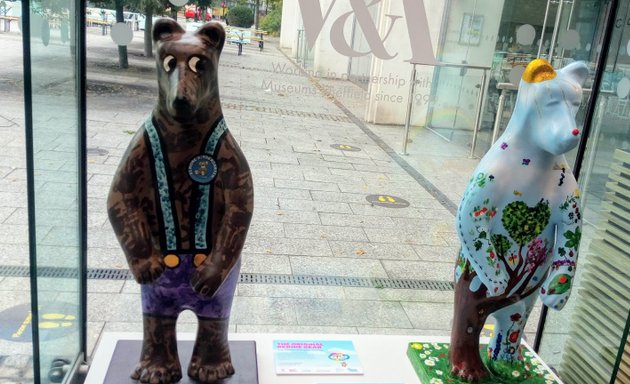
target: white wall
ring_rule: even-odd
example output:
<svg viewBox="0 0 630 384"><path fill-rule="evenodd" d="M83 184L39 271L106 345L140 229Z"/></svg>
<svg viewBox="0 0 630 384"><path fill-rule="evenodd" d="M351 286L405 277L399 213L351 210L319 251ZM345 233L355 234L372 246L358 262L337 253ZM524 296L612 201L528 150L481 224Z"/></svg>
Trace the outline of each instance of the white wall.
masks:
<svg viewBox="0 0 630 384"><path fill-rule="evenodd" d="M301 28L301 15L299 11L298 0L284 0L282 10L282 19L280 35L280 48L287 49L295 49L297 42L297 30Z"/></svg>
<svg viewBox="0 0 630 384"><path fill-rule="evenodd" d="M446 23L442 24L446 10L444 0L423 0L433 52L436 53L442 29L446 29L442 61L460 63L464 60L473 65L491 66L504 0L480 0L452 1ZM387 60L372 57L370 70L372 81L369 86L370 97L367 101L364 119L370 123L400 125L404 124L408 99L411 65L408 61L412 56L411 44L403 0L382 0L377 6L381 7L377 23L379 34L384 37L390 27L391 19L387 14L402 16L396 22L384 45L389 54L398 54L395 58ZM418 66L412 124L422 126L426 124L427 102L433 87L438 87L438 99L446 103L437 107L433 117L439 121L444 110L455 110L467 118L456 121L452 117L445 123L472 130L468 117L474 114L479 76L469 75L459 79L458 70L454 71L457 76L443 76L439 84L433 84L434 66ZM331 26L341 15L351 10L349 1L337 0L324 24L314 46L314 72L324 77L345 78L350 58L340 54L334 49L330 41ZM292 57L296 54L298 36L297 31L303 24L298 0L284 0L281 36L281 47L292 49ZM473 12L484 17L481 40L479 45L469 46L459 42L463 14ZM352 31L352 15L344 26L344 37L350 44ZM326 14L333 0L320 0L322 15ZM357 26L357 33L362 33ZM422 21L410 20L415 23Z"/></svg>
<svg viewBox="0 0 630 384"><path fill-rule="evenodd" d="M352 11L349 2L342 0L337 0L323 26L314 48L314 73L321 73L321 77L326 77L341 78L342 74L346 74L350 58L339 53L335 50L331 43L330 31L333 23L343 14ZM350 41L352 30L351 16L344 28L344 36L348 42ZM322 15L325 15L333 0L320 0Z"/></svg>
<svg viewBox="0 0 630 384"><path fill-rule="evenodd" d="M410 36L407 27L408 20L403 17L397 21L388 38L385 42L385 46L390 54L399 53L396 57L389 60L373 59L372 76L374 80L380 80L380 83L372 83L369 89L371 96L366 109L365 120L372 123L402 125L405 121L412 65L404 60L409 60L412 56ZM426 106L422 98L430 93L431 80L433 75L433 66L417 66L416 97L421 97L415 104L412 125L423 125L426 114ZM444 11L444 0L424 0L425 10L427 16L430 39L434 55L437 48L441 25L442 15ZM405 15L402 0L384 0L379 25L380 34L384 36L390 26L390 18L385 15ZM399 80L405 81L402 87ZM415 19L410 22L420 22ZM384 82L395 84L381 84ZM390 99L384 102L384 98Z"/></svg>

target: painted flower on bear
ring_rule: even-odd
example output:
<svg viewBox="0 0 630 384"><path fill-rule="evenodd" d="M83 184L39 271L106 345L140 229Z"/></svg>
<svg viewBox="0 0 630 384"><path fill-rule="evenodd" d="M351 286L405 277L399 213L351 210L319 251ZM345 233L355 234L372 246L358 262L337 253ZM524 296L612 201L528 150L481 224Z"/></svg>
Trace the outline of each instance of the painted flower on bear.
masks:
<svg viewBox="0 0 630 384"><path fill-rule="evenodd" d="M509 336L509 341L512 343L516 343L518 340L519 334L520 336L520 331L513 331Z"/></svg>
<svg viewBox="0 0 630 384"><path fill-rule="evenodd" d="M547 242L539 237L533 240L528 244L527 249L526 259L527 267L529 272L533 271L539 265L544 262L548 255L550 250L547 246Z"/></svg>

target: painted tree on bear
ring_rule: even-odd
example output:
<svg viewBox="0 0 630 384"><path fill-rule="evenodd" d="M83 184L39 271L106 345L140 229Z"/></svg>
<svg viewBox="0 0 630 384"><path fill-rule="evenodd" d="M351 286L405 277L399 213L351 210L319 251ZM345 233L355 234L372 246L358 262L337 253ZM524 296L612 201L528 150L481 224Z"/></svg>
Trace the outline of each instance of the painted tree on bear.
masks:
<svg viewBox="0 0 630 384"><path fill-rule="evenodd" d="M489 314L496 318L495 333L486 350L488 367L495 375L504 372L503 367L518 364L521 359L519 348L525 325L536 299L540 295L543 303L555 309L560 309L566 304L574 275L581 232L581 216L577 183L568 166L564 154L579 143L580 132L575 123L575 115L582 99L581 87L589 73L584 63L574 63L557 72L544 59L536 59L528 65L522 77L514 111L506 130L479 163L464 194L457 213L457 231L462 245L455 272L455 310L449 358L453 376L466 381L475 382L489 376L479 352L479 336Z"/></svg>

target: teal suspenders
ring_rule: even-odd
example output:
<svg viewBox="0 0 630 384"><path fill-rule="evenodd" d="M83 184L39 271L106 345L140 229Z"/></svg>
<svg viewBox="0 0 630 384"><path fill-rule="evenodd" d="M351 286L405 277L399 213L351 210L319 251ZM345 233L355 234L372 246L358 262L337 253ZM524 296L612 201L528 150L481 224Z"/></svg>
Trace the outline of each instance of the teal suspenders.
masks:
<svg viewBox="0 0 630 384"><path fill-rule="evenodd" d="M211 184L203 184L199 186L200 200L195 217L195 245L196 249L207 249L206 226L207 226L209 206L209 202L211 190ZM219 123L215 128L212 134L206 143L205 152L208 155L212 156L214 153L219 140L227 130L227 126L222 118Z"/></svg>
<svg viewBox="0 0 630 384"><path fill-rule="evenodd" d="M195 215L195 248L199 250L208 249L207 243L206 230L208 219L210 195L213 189L211 182L217 173L217 167L213 157L220 139L228 129L222 117L204 146L204 153L195 157L191 162L189 168L189 174L194 181L198 183L200 197L198 208ZM167 253L177 251L177 232L171 199L170 187L167 174L167 163L163 154L160 136L152 121L152 115L144 122L153 158L155 179L158 195L158 202L163 224L166 249Z"/></svg>

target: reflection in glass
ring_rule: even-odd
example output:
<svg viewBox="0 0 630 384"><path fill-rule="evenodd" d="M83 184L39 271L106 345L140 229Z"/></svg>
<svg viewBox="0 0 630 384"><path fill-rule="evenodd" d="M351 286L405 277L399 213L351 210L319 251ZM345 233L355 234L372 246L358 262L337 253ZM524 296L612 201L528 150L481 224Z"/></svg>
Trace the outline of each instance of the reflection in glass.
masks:
<svg viewBox="0 0 630 384"><path fill-rule="evenodd" d="M597 100L593 125L579 178L584 216L584 223L578 271L574 284L576 293L562 312L549 311L540 351L543 358L558 369L564 381L570 384L604 383L610 382L619 353L625 344L623 334L628 319L630 306L630 236L629 203L630 189L630 111L627 91L629 58L622 52L630 37L630 29L624 25L617 26L613 31L610 50ZM628 15L629 3L622 3L616 17L625 19ZM627 361L627 350L624 356Z"/></svg>
<svg viewBox="0 0 630 384"><path fill-rule="evenodd" d="M75 11L71 0L49 0L31 4L31 67L33 130L33 151L34 203L36 232L37 288L40 364L41 383L50 383L49 373L53 365L71 364L79 352L79 262L80 258L79 235L79 140L77 86L74 28ZM53 379L59 379L65 374L61 369L53 372ZM51 277L55 270L60 277Z"/></svg>

